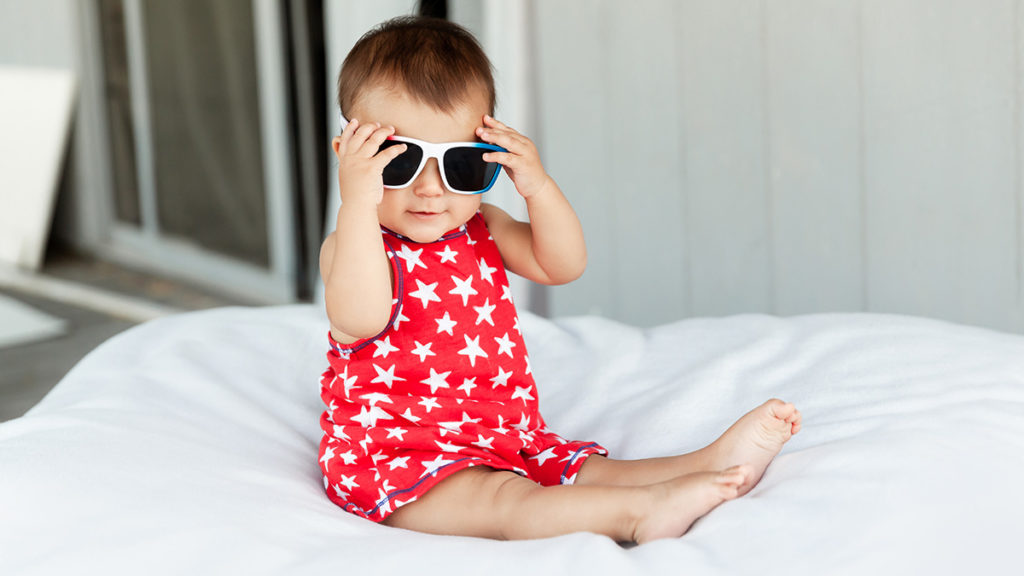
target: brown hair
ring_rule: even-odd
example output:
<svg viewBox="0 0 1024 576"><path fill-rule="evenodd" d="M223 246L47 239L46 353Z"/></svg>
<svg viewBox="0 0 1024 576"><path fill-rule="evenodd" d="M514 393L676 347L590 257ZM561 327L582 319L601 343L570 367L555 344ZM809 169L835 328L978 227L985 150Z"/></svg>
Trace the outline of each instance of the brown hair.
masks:
<svg viewBox="0 0 1024 576"><path fill-rule="evenodd" d="M445 112L451 112L456 106L472 97L472 89L483 89L488 97L488 112L493 115L495 104L495 90L491 64L477 40L466 30L460 26L442 19L412 16L393 18L380 24L362 36L345 58L338 80L338 105L344 113L356 102L362 90L377 83L403 88L413 98Z"/></svg>

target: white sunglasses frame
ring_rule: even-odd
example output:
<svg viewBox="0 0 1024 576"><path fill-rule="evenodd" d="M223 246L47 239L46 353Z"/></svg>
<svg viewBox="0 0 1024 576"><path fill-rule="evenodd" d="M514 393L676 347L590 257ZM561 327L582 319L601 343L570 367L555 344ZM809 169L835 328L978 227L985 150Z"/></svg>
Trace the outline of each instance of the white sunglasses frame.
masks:
<svg viewBox="0 0 1024 576"><path fill-rule="evenodd" d="M443 154L453 148L467 147L484 149L494 152L508 152L503 148L496 145L478 142L460 142L436 143L400 136L388 136L388 140L418 145L423 151L423 155L417 168L412 176L405 184L398 186L384 185L384 188L393 189L399 189L407 187L418 177L424 168L428 159L433 158L437 160L438 168L443 184L448 191L461 195L475 195L482 194L491 189L496 182L502 170L499 163L499 168L484 189L479 191L462 191L454 189L448 182L443 163ZM340 111L339 115L341 132L345 129L349 122Z"/></svg>

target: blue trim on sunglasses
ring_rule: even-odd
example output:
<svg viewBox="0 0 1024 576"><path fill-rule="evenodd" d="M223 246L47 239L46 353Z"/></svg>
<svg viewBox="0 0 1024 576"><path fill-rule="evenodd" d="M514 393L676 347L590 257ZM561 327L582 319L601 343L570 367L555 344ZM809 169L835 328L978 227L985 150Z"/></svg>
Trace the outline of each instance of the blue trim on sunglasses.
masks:
<svg viewBox="0 0 1024 576"><path fill-rule="evenodd" d="M407 187L420 175L429 158L436 158L442 181L446 189L454 194L469 195L481 194L492 188L501 172L501 164L494 162L484 162L485 165L495 165L494 171L485 187L479 190L460 190L453 187L449 182L444 160L445 153L452 149L461 148L481 149L490 152L508 152L504 148L491 144L476 142L462 142L436 143L400 136L389 136L388 141L399 142L418 147L423 153L418 165L411 177L403 183L394 185L383 184L385 188L394 189ZM342 113L339 113L340 124L342 132L349 123ZM397 160L409 152L407 151L387 165L390 166Z"/></svg>

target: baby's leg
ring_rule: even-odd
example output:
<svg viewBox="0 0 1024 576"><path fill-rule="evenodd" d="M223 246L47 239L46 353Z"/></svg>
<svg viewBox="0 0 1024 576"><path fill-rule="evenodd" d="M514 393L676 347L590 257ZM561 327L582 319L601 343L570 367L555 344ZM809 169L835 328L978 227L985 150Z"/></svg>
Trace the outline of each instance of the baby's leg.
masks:
<svg viewBox="0 0 1024 576"><path fill-rule="evenodd" d="M698 519L726 500L734 498L751 473L749 467L738 466L724 471L693 474L648 486L541 486L514 473L479 467L463 470L439 483L419 499L398 509L385 520L385 524L422 532L506 539L541 538L582 531L604 534L618 541L636 541L641 543L658 538L681 536Z"/></svg>
<svg viewBox="0 0 1024 576"><path fill-rule="evenodd" d="M753 473L740 489L740 495L747 494L759 481L767 467L788 440L801 429L801 414L793 405L773 398L744 415L718 439L710 445L698 451L677 456L636 460L613 460L597 456L589 457L579 471L576 482L580 485L594 484L628 486L652 484L690 473L712 470L720 470L740 464L750 464Z"/></svg>

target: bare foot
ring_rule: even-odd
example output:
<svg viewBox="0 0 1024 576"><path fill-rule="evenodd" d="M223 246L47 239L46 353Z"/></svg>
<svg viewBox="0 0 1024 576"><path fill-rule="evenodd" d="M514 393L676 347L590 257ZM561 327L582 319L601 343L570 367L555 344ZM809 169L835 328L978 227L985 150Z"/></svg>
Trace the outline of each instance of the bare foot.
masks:
<svg viewBox="0 0 1024 576"><path fill-rule="evenodd" d="M679 537L686 533L694 522L708 513L723 502L736 498L741 485L748 481L751 471L750 466L736 466L720 472L701 472L689 474L648 487L656 493L651 512L640 520L634 532L634 539L639 545L657 539Z"/></svg>
<svg viewBox="0 0 1024 576"><path fill-rule="evenodd" d="M771 399L743 416L717 440L707 447L710 457L709 469L720 469L739 464L749 464L754 472L740 488L739 495L747 494L760 480L768 466L792 435L798 433L801 427L801 415L794 405L777 399Z"/></svg>

